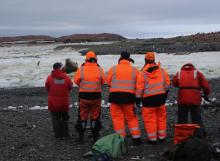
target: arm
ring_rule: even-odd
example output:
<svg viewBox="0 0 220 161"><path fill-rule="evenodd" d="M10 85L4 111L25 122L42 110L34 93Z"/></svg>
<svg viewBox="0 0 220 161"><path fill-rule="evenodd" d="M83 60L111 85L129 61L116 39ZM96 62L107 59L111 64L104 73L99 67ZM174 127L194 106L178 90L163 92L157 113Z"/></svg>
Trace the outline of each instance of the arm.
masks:
<svg viewBox="0 0 220 161"><path fill-rule="evenodd" d="M207 97L210 93L210 87L208 82L202 73L198 71L198 76L200 85L203 90L204 93Z"/></svg>
<svg viewBox="0 0 220 161"><path fill-rule="evenodd" d="M106 79L106 81L109 86L111 86L111 82L113 73L112 68L108 71Z"/></svg>
<svg viewBox="0 0 220 161"><path fill-rule="evenodd" d="M79 87L81 80L80 76L81 76L80 68L79 68L76 73L74 79L75 85L76 83Z"/></svg>
<svg viewBox="0 0 220 161"><path fill-rule="evenodd" d="M164 70L165 74L165 78L166 88L167 92L169 90L170 82L170 78L166 70Z"/></svg>
<svg viewBox="0 0 220 161"><path fill-rule="evenodd" d="M144 90L145 83L143 75L143 72L139 72L137 77L136 86L136 92L135 90L136 97L140 98L141 97L142 97Z"/></svg>
<svg viewBox="0 0 220 161"><path fill-rule="evenodd" d="M106 79L105 73L104 72L102 68L101 70L101 85L103 85L105 83Z"/></svg>

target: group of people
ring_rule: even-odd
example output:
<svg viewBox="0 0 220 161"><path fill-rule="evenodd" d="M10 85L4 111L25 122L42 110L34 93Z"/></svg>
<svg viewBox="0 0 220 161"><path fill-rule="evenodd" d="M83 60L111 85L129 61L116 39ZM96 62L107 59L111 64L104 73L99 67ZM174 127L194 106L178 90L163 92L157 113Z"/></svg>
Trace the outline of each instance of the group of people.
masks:
<svg viewBox="0 0 220 161"><path fill-rule="evenodd" d="M132 139L135 145L140 145L142 142L140 129L137 116L135 113L135 107L142 107L142 117L147 137L146 141L154 145L157 141L162 142L166 141L167 117L165 103L169 92L170 80L168 73L160 64L155 61L155 52L146 52L145 57L145 63L143 67L140 71L136 68L132 66L133 60L128 52L122 52L118 61L118 64L110 68L106 75L105 73L98 63L98 59L96 55L93 51L89 51L86 55L85 61L78 69L75 75L74 80L71 80L62 69L62 63L55 63L53 66L53 70L46 80L45 86L48 92L48 108L52 115L52 120L55 137L68 137L68 121L69 117L68 112L69 108L70 96L69 95L73 86L73 81L79 88L79 111L78 120L75 126L78 132L80 141L83 142L85 130L87 125L88 119L90 119L90 125L94 141L98 140L101 123L100 117L101 113L101 99L102 85L106 83L109 87L110 116L112 120L114 131L124 137L126 137L126 133L125 124L127 123ZM190 111L192 119L192 123L198 124L201 128L203 126L201 118L200 109L202 90L204 91L205 99L208 99L208 95L210 94L210 88L208 83L203 74L194 67L193 64L188 63L184 65L178 73L173 77L173 85L179 88L178 99L178 123L188 123L188 112Z"/></svg>

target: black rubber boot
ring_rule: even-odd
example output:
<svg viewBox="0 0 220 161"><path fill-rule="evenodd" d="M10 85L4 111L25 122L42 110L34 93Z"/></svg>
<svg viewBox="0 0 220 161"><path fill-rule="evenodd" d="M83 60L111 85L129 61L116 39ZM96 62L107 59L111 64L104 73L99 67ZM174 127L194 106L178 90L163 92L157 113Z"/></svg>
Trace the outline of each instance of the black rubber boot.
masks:
<svg viewBox="0 0 220 161"><path fill-rule="evenodd" d="M93 136L93 142L96 142L99 137L99 132L101 128L101 124L100 120L92 120L90 121L91 125L91 128Z"/></svg>
<svg viewBox="0 0 220 161"><path fill-rule="evenodd" d="M83 143L84 141L84 134L87 122L88 121L82 121L78 120L76 125L75 126L75 127L78 132L78 137L79 141L78 139L79 143Z"/></svg>

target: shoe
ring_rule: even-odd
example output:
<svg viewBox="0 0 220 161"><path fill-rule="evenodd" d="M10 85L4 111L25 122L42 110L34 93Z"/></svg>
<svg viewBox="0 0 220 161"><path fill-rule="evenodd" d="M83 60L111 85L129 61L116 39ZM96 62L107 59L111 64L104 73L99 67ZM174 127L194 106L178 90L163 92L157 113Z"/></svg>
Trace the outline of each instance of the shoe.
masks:
<svg viewBox="0 0 220 161"><path fill-rule="evenodd" d="M132 138L133 143L135 146L139 146L139 145L143 144L143 143L141 139L142 138Z"/></svg>

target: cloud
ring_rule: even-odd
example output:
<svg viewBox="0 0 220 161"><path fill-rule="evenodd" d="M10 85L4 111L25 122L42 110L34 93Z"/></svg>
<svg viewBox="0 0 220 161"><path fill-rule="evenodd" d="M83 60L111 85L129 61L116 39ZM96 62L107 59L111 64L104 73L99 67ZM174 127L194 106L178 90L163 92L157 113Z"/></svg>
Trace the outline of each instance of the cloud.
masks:
<svg viewBox="0 0 220 161"><path fill-rule="evenodd" d="M0 0L1 5L0 8L0 36L31 34L48 34L54 36L59 36L67 34L82 33L96 33L107 32L123 34L128 37L147 37L177 35L190 33L215 31L220 29L220 13L219 8L220 4L220 0L202 0L186 0L182 1L174 0L156 0L152 1L140 0L135 1L121 0L113 0L109 1L99 0L73 0L15 0L11 1L5 0Z"/></svg>

